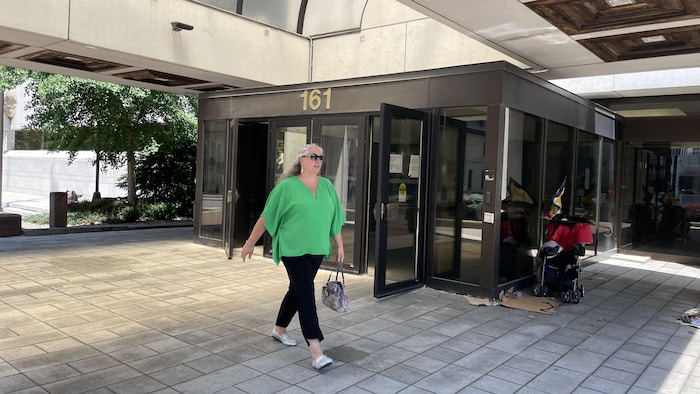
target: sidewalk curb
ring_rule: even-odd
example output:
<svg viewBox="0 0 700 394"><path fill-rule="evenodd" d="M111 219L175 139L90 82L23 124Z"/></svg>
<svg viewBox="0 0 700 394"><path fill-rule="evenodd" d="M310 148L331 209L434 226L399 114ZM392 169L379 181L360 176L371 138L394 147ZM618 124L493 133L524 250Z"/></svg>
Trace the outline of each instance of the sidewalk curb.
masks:
<svg viewBox="0 0 700 394"><path fill-rule="evenodd" d="M193 221L188 220L184 221L177 221L158 223L150 223L146 222L142 223L110 224L84 225L65 227L22 229L22 236L37 236L63 234L80 233L92 232L113 231L136 230L175 227L193 227Z"/></svg>

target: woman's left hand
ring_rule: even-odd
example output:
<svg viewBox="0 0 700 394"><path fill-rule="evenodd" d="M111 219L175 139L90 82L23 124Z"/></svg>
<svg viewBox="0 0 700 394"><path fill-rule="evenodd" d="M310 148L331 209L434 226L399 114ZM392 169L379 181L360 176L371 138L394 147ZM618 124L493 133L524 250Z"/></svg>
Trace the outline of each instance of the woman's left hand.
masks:
<svg viewBox="0 0 700 394"><path fill-rule="evenodd" d="M344 263L345 257L343 248L338 248L337 253L337 261L342 263L343 261Z"/></svg>

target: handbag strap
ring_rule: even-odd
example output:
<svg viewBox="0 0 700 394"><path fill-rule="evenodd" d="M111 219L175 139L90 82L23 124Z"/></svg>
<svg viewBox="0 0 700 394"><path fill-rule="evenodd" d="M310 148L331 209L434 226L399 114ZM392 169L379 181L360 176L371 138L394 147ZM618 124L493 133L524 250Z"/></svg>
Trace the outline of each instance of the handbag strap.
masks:
<svg viewBox="0 0 700 394"><path fill-rule="evenodd" d="M344 273L343 265L342 261L337 261L336 279L337 281L338 272L340 272L342 279L342 283L345 284Z"/></svg>
<svg viewBox="0 0 700 394"><path fill-rule="evenodd" d="M340 272L342 279L342 283L345 284L344 273L343 265L341 261L337 261L337 265L335 273L335 281L339 280L338 279L338 275ZM329 282L333 273L331 272L329 275L328 280Z"/></svg>

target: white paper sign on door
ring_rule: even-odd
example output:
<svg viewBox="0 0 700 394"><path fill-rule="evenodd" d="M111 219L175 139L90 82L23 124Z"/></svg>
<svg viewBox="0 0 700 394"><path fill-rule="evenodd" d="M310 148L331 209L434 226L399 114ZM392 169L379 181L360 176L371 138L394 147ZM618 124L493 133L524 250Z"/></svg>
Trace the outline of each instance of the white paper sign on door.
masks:
<svg viewBox="0 0 700 394"><path fill-rule="evenodd" d="M412 178L418 178L420 174L420 156L418 155L411 155L410 157L409 168L408 176Z"/></svg>
<svg viewBox="0 0 700 394"><path fill-rule="evenodd" d="M402 173L403 163L403 155L401 154L390 154L389 168L389 172L392 173Z"/></svg>

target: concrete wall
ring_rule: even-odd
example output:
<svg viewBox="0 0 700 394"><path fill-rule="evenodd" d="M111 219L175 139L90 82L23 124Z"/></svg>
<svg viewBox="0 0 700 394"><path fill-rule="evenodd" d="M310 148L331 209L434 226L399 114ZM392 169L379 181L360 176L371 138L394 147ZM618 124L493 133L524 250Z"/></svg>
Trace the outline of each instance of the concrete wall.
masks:
<svg viewBox="0 0 700 394"><path fill-rule="evenodd" d="M79 200L91 200L95 187L96 170L93 164L94 152L80 152L72 164L68 165L68 153L54 152L34 151L8 151L3 154L2 179L2 190L17 193L48 197L50 192L65 191L69 190L74 191L83 196ZM126 172L126 167L118 169L110 169L106 172L100 172L100 191L102 197L126 197L128 191L116 187L117 178Z"/></svg>
<svg viewBox="0 0 700 394"><path fill-rule="evenodd" d="M518 61L488 47L394 0L369 0L363 16L361 30L357 32L313 40L313 81L320 81L422 70L494 61L505 60L515 65L524 66Z"/></svg>

